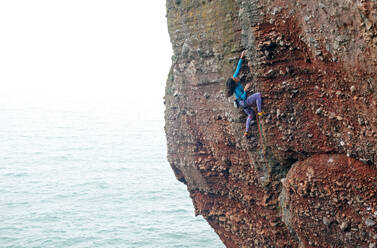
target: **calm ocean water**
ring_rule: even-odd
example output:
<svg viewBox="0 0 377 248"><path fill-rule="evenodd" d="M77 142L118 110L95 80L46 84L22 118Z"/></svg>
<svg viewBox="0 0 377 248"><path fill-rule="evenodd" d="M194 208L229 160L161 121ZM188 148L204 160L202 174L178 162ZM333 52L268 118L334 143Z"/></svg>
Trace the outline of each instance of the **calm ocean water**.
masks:
<svg viewBox="0 0 377 248"><path fill-rule="evenodd" d="M130 115L123 111L76 111L41 108L16 108L0 106L0 247L138 247L142 248L195 247L205 248L224 247L216 234L201 217L195 217L192 203L184 185L177 182L166 160L166 146L163 127L162 113L148 116Z"/></svg>

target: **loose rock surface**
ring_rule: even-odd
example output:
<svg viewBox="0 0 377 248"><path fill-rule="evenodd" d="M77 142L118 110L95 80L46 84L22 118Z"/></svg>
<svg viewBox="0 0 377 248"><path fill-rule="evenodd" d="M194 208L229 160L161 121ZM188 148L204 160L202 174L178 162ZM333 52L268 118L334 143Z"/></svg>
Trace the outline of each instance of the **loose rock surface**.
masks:
<svg viewBox="0 0 377 248"><path fill-rule="evenodd" d="M376 224L377 216L373 216L373 212L377 207L377 171L370 166L343 155L322 154L313 156L305 160L295 163L287 175L280 198L283 211L283 218L303 247L368 247L369 242L374 242L373 238L377 231L373 226Z"/></svg>
<svg viewBox="0 0 377 248"><path fill-rule="evenodd" d="M377 3L372 0L319 0L309 1L275 0L167 0L167 20L174 53L165 91L165 115L169 162L178 180L186 184L197 213L202 215L216 231L227 247L370 247L376 243L376 212L377 128ZM242 110L233 108L232 99L226 97L225 82L234 72L240 54L245 48L248 52L240 74L243 82L252 82L250 93L262 92L264 115L261 120L263 139L259 138L258 125L251 126L252 139L243 138L246 117ZM328 232L329 238L325 237L319 230ZM297 211L292 211L292 206L297 206Z"/></svg>

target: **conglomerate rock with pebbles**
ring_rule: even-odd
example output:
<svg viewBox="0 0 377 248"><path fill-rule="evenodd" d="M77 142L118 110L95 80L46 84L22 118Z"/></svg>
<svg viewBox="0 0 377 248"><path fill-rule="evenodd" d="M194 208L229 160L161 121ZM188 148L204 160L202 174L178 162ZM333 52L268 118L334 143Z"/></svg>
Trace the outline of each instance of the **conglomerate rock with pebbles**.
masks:
<svg viewBox="0 0 377 248"><path fill-rule="evenodd" d="M377 3L373 0L323 0L305 1L283 0L167 0L167 21L174 53L166 87L165 101L166 109L165 115L169 162L178 180L186 184L197 213L203 216L214 229L227 247L376 247L377 243L377 173ZM225 81L233 72L242 49L248 52L241 71L242 82L252 82L251 92L262 92L264 114L260 122L263 139L261 139L256 125L250 129L254 137L246 139L242 136L245 124L245 113L235 108L226 96Z"/></svg>

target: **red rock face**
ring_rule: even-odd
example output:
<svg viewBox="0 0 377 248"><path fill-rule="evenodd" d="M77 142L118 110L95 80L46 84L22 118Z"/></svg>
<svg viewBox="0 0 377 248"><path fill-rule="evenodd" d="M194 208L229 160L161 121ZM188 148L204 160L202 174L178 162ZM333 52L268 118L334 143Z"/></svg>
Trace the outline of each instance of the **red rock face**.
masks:
<svg viewBox="0 0 377 248"><path fill-rule="evenodd" d="M292 231L300 241L303 247L368 247L375 242L377 226L377 180L377 170L369 166L343 155L316 155L294 165L289 172L283 184L283 191L280 198L283 208L283 218Z"/></svg>
<svg viewBox="0 0 377 248"><path fill-rule="evenodd" d="M187 185L197 213L203 215L228 247L372 247L376 242L376 226L370 226L376 220L374 215L368 217L360 204L353 203L362 197L365 201L368 194L375 195L377 159L377 82L377 26L376 21L377 5L375 1L324 0L307 2L288 0L271 1L267 0L200 0L167 0L167 15L169 30L174 52L173 63L167 82L165 99L166 109L165 115L168 150L168 159L178 180ZM245 126L245 115L242 110L233 108L231 100L226 97L225 80L232 75L240 54L243 49L247 49L247 55L241 72L242 80L253 83L249 93L261 92L263 99L263 110L266 114L260 120L262 139L256 125L251 127L252 138L246 139L242 136ZM347 184L338 186L346 174L366 191L347 188ZM310 185L309 197L290 190L300 186L300 182ZM313 170L314 175L321 175L322 184L314 184L307 179L306 170ZM335 203L327 203L328 199L337 198L342 191L344 198ZM370 206L376 206L376 195L367 199ZM331 158L335 161L330 169L327 161ZM356 176L350 168L358 168ZM328 188L330 195L321 195ZM311 191L319 200L310 196ZM313 234L325 230L325 234ZM284 186L280 181L285 178ZM364 222L369 218L368 225Z"/></svg>

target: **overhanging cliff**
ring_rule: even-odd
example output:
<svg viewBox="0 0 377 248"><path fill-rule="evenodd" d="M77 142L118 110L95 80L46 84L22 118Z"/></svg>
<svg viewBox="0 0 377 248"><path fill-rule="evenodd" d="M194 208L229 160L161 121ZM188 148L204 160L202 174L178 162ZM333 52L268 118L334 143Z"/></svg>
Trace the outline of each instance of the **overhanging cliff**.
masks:
<svg viewBox="0 0 377 248"><path fill-rule="evenodd" d="M167 0L167 20L174 53L166 88L165 100L166 108L165 116L168 147L168 159L178 180L187 184L197 213L202 215L216 231L227 247L372 247L377 243L377 81L377 2L372 0L318 0L305 2L289 0L272 1L268 0ZM246 62L241 70L242 80L253 82L251 92L262 92L264 114L261 121L264 140L260 140L256 125L251 130L255 138L248 139L242 138L245 116L242 111L234 108L225 94L225 81L233 72L241 51L247 49Z"/></svg>

